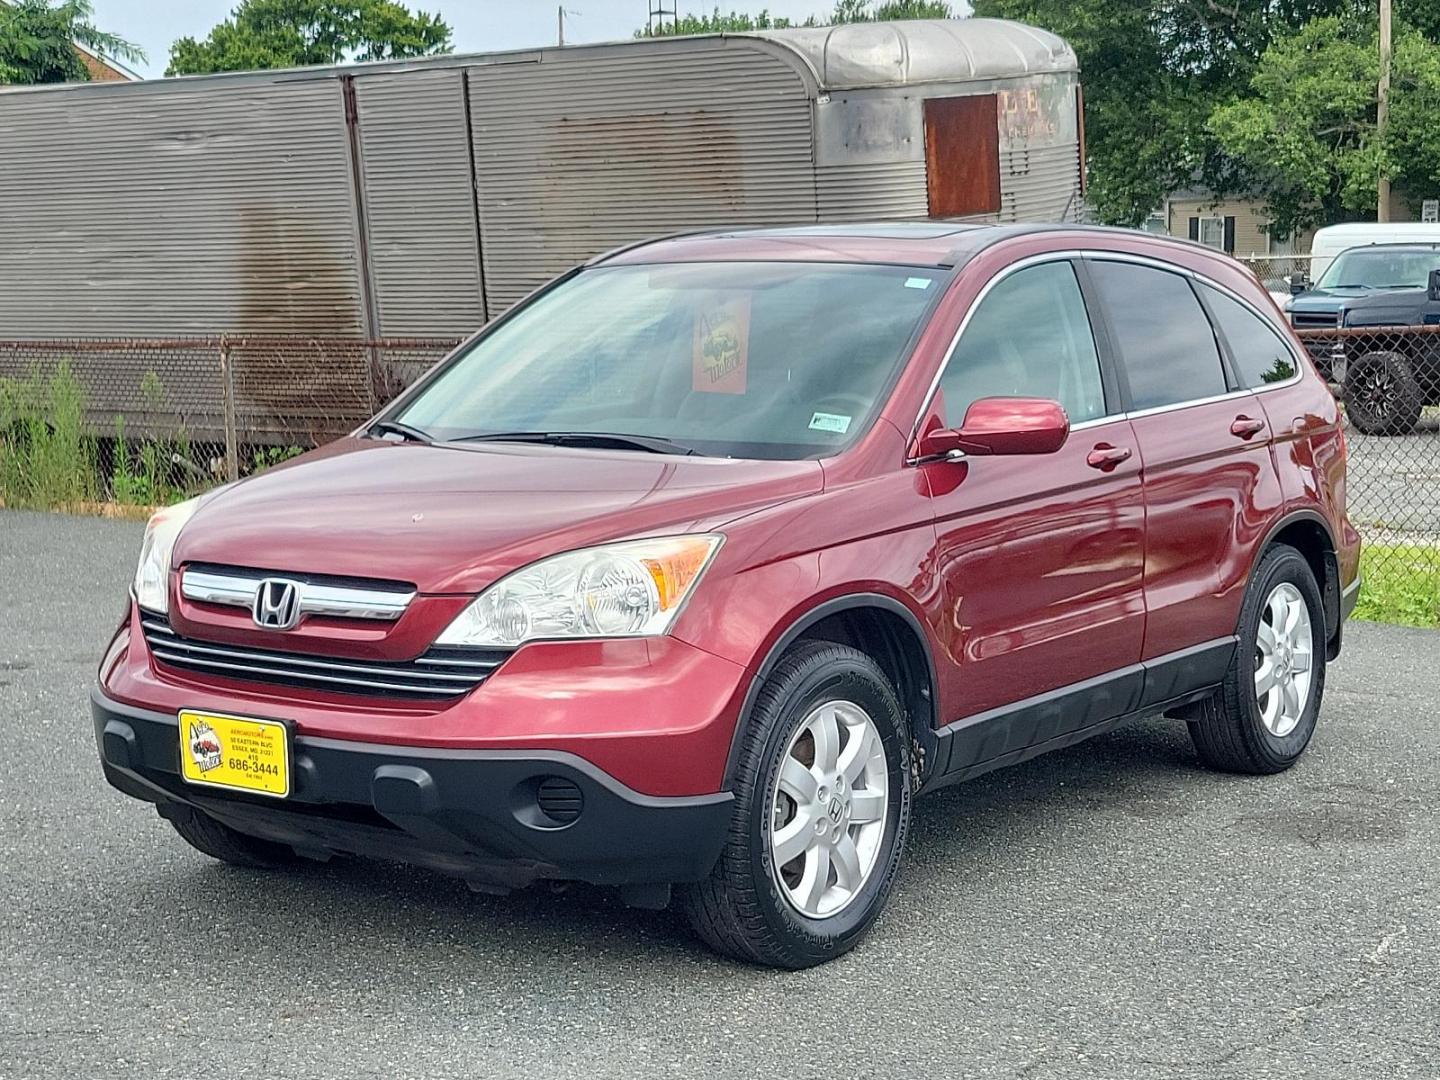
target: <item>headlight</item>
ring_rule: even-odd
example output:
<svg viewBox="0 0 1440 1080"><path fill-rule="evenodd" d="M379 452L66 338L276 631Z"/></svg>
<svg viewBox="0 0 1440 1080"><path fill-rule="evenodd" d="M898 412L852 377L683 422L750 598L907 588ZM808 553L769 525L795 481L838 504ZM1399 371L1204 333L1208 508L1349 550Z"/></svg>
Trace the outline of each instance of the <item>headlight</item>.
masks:
<svg viewBox="0 0 1440 1080"><path fill-rule="evenodd" d="M473 601L435 641L440 646L512 647L528 640L651 636L665 633L721 543L719 535L692 535L626 542L584 549L545 559L515 572L492 585Z"/></svg>
<svg viewBox="0 0 1440 1080"><path fill-rule="evenodd" d="M152 612L163 614L168 612L168 583L173 546L182 528L198 507L201 500L197 497L162 509L152 515L146 527L133 587L137 601L141 607Z"/></svg>

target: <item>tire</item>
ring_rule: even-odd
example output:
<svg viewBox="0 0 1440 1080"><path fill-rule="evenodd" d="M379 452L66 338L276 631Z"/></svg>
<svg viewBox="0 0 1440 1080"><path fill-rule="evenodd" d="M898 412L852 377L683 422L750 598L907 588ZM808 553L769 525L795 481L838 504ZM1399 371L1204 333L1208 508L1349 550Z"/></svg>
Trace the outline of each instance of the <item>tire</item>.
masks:
<svg viewBox="0 0 1440 1080"><path fill-rule="evenodd" d="M299 858L290 847L243 834L197 810L184 806L167 807L167 817L176 832L191 846L205 855L232 865L253 869L278 869L294 864Z"/></svg>
<svg viewBox="0 0 1440 1080"><path fill-rule="evenodd" d="M1401 435L1410 433L1416 428L1424 405L1424 394L1414 374L1410 362L1395 351L1366 353L1347 366L1344 384L1344 398L1349 418L1357 430L1366 435Z"/></svg>
<svg viewBox="0 0 1440 1080"><path fill-rule="evenodd" d="M1283 772L1297 761L1312 738L1323 696L1326 668L1326 634L1321 593L1310 565L1298 551L1286 545L1275 545L1265 552L1252 577L1242 607L1236 651L1219 693L1201 703L1188 727L1200 759L1211 768L1230 772L1261 775ZM1299 648L1292 649L1293 658L1272 661L1271 676L1280 678L1274 689L1259 694L1267 653L1275 653L1259 639L1276 617L1272 602L1277 595L1292 605L1301 602L1308 622L1308 635L1300 626L1290 639L1297 646L1309 637L1308 680L1301 688L1298 667ZM1295 687L1295 699L1303 698L1300 709L1289 709L1283 687L1286 682ZM1294 712L1293 727L1286 717Z"/></svg>
<svg viewBox="0 0 1440 1080"><path fill-rule="evenodd" d="M681 891L683 906L697 934L715 950L742 961L790 969L807 968L842 955L860 941L884 907L894 883L909 827L912 801L910 729L894 689L872 658L854 648L827 642L802 642L785 655L761 688L742 732L735 785L735 808L726 845L710 877ZM827 833L778 869L771 838L788 834L787 845L809 837L811 826ZM782 766L792 785L797 764L817 795L804 806L781 781ZM836 770L823 769L822 740L838 750ZM836 738L821 740L814 734L836 717ZM812 896L815 914L806 915L799 905ZM841 878L841 868L858 886L849 889ZM862 757L868 763L862 773L852 762ZM810 868L823 864L824 880ZM845 770L857 770L846 786ZM843 797L844 808L831 811Z"/></svg>

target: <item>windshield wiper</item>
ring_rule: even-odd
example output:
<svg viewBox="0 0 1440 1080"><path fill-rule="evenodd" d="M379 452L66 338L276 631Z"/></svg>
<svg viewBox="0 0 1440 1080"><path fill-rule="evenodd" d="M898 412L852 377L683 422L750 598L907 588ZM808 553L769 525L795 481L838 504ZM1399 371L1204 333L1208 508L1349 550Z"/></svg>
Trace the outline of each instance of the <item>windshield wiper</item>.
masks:
<svg viewBox="0 0 1440 1080"><path fill-rule="evenodd" d="M575 431L569 432L518 431L484 433L456 438L452 442L525 442L555 445L593 445L624 449L631 449L654 453L689 456L700 454L696 449L666 438L617 433Z"/></svg>
<svg viewBox="0 0 1440 1080"><path fill-rule="evenodd" d="M405 440L429 445L433 440L429 434L417 428L399 421L383 420L372 425L368 430L373 434L394 434L399 435Z"/></svg>

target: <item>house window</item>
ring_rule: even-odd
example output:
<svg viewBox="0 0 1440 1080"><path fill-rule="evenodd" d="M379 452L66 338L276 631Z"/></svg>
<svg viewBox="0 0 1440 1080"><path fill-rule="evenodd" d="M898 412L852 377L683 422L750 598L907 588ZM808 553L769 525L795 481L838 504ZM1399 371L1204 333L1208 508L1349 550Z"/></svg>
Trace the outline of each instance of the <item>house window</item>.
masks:
<svg viewBox="0 0 1440 1080"><path fill-rule="evenodd" d="M1228 215L1223 217L1217 216L1200 217L1194 216L1189 217L1189 238L1213 249L1233 255L1235 248L1235 216Z"/></svg>

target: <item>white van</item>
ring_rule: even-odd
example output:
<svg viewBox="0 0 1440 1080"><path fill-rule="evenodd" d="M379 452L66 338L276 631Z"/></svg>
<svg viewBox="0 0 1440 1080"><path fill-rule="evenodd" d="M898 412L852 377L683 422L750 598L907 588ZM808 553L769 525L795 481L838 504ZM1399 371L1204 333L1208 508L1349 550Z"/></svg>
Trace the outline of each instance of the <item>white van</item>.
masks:
<svg viewBox="0 0 1440 1080"><path fill-rule="evenodd" d="M1333 259L1343 251L1354 247L1377 244L1416 243L1440 243L1440 224L1412 222L1393 223L1357 222L1329 226L1319 229L1314 235L1311 247L1312 258L1308 273L1309 281L1319 281Z"/></svg>

